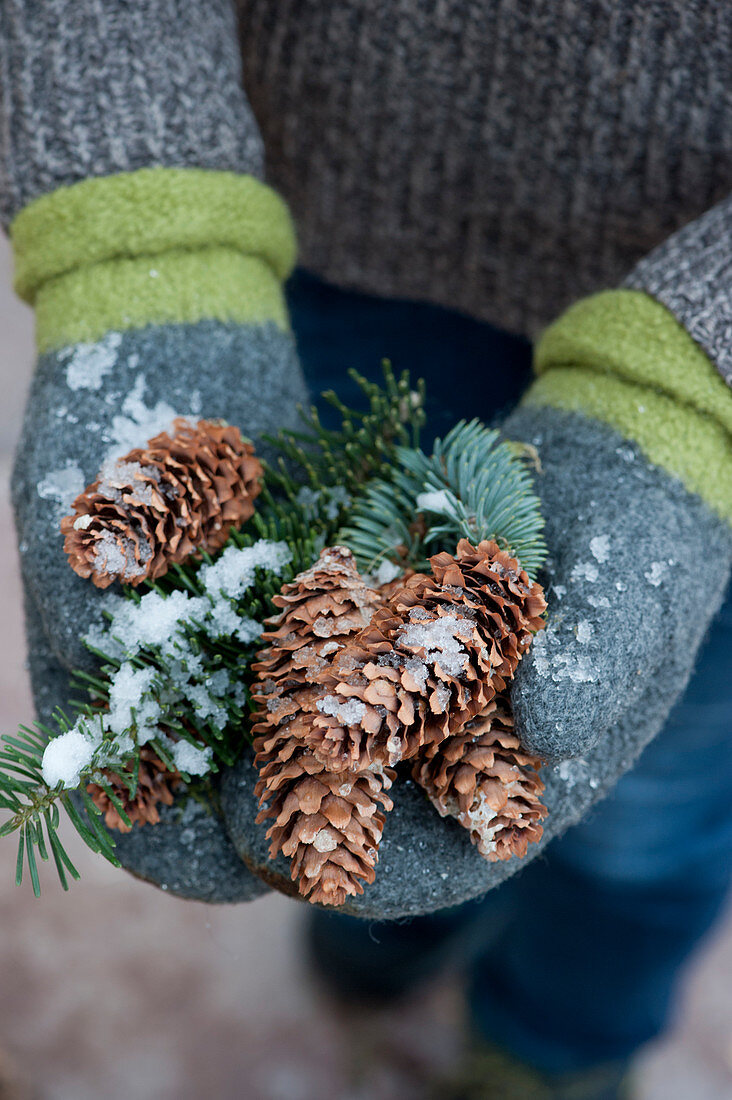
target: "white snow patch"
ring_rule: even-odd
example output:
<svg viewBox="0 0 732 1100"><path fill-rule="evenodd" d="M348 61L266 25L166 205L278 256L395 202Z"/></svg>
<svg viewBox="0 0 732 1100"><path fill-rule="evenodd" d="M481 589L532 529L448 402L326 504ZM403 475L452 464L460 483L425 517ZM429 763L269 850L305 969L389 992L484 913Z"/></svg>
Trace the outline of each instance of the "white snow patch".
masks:
<svg viewBox="0 0 732 1100"><path fill-rule="evenodd" d="M344 700L335 695L329 695L317 701L317 709L323 714L334 717L345 726L353 726L362 720L366 713L366 705L361 701L357 699Z"/></svg>
<svg viewBox="0 0 732 1100"><path fill-rule="evenodd" d="M210 770L213 754L212 748L207 746L199 748L184 740L180 740L171 746L171 755L175 765L178 770L187 774L200 776L205 774Z"/></svg>
<svg viewBox="0 0 732 1100"><path fill-rule="evenodd" d="M143 398L146 388L145 376L141 373L136 379L132 389L126 396L122 405L122 415L113 416L110 432L111 446L107 452L106 458L113 461L134 448L144 446L152 438L162 431L170 429L174 420L181 415L165 402L160 401L152 408L146 405Z"/></svg>
<svg viewBox="0 0 732 1100"><path fill-rule="evenodd" d="M582 562L575 565L572 570L571 575L571 580L575 582L585 580L592 583L598 580L599 575L599 571L596 565L591 562Z"/></svg>
<svg viewBox="0 0 732 1100"><path fill-rule="evenodd" d="M402 573L402 569L395 563L385 558L380 564L374 575L374 579L377 586L380 586L389 583L394 580Z"/></svg>
<svg viewBox="0 0 732 1100"><path fill-rule="evenodd" d="M596 560L602 564L608 561L610 554L610 536L606 535L596 536L591 539L589 544L591 553Z"/></svg>
<svg viewBox="0 0 732 1100"><path fill-rule="evenodd" d="M63 515L70 509L74 499L85 489L85 482L82 470L72 460L67 460L65 466L51 470L37 485L37 493L41 498L53 501L60 505L59 514Z"/></svg>
<svg viewBox="0 0 732 1100"><path fill-rule="evenodd" d="M99 390L104 377L112 370L117 361L117 354L122 341L122 335L113 331L108 333L98 342L91 344L80 344L61 353L61 357L69 359L66 366L66 385L73 391L84 389Z"/></svg>
<svg viewBox="0 0 732 1100"><path fill-rule="evenodd" d="M114 534L110 531L103 531L94 544L94 567L97 572L126 579L131 579L146 574L146 563L151 559L153 552L148 543L136 543L128 537ZM136 550L139 555L139 561L136 555Z"/></svg>
<svg viewBox="0 0 732 1100"><path fill-rule="evenodd" d="M655 561L650 563L650 569L644 573L645 579L654 587L660 586L667 571L668 567L666 562Z"/></svg>
<svg viewBox="0 0 732 1100"><path fill-rule="evenodd" d="M599 596L589 595L586 600L590 606L597 608L610 608L611 605L609 599L605 596Z"/></svg>
<svg viewBox="0 0 732 1100"><path fill-rule="evenodd" d="M543 677L550 677L555 683L567 680L578 683L596 682L599 678L599 671L585 653L578 653L576 647L568 647L565 641L550 627L536 635L530 651L537 674Z"/></svg>
<svg viewBox="0 0 732 1100"><path fill-rule="evenodd" d="M116 735L122 735L131 728L136 725L140 734L140 744L155 734L155 724L161 715L161 708L157 701L149 697L156 674L152 668L137 669L126 661L112 677L109 696L109 711L105 717L108 728ZM132 714L133 708L135 712L134 719Z"/></svg>
<svg viewBox="0 0 732 1100"><path fill-rule="evenodd" d="M400 630L397 637L401 645L425 649L424 660L433 666L438 664L447 675L457 677L464 671L466 652L458 638L471 638L474 627L470 620L453 616L445 616L428 622L410 622Z"/></svg>
<svg viewBox="0 0 732 1100"><path fill-rule="evenodd" d="M153 592L145 594L138 603L121 599L109 628L109 634L119 639L127 652L133 654L146 647L161 647L165 651L179 624L189 620L203 618L210 606L207 599L199 597L191 597L186 591L175 591L166 596Z"/></svg>
<svg viewBox="0 0 732 1100"><path fill-rule="evenodd" d="M562 585L553 585L552 590L558 599L561 600L565 596L567 591L566 586Z"/></svg>
<svg viewBox="0 0 732 1100"><path fill-rule="evenodd" d="M261 568L278 575L284 567L291 560L292 554L286 543L260 539L251 547L241 549L234 546L227 547L215 563L203 567L200 572L201 579L207 592L214 597L220 592L233 599L239 599L254 582L256 568Z"/></svg>
<svg viewBox="0 0 732 1100"><path fill-rule="evenodd" d="M82 771L91 765L98 742L94 738L76 726L66 732L50 740L43 753L42 764L43 779L50 788L54 788L61 782L66 789L78 787Z"/></svg>
<svg viewBox="0 0 732 1100"><path fill-rule="evenodd" d="M594 634L594 628L591 622L587 620L582 620L577 625L576 632L577 640L582 644L588 643Z"/></svg>
<svg viewBox="0 0 732 1100"><path fill-rule="evenodd" d="M425 511L447 516L453 518L456 514L456 500L453 494L446 490L433 490L418 494L416 501L417 508L421 511Z"/></svg>

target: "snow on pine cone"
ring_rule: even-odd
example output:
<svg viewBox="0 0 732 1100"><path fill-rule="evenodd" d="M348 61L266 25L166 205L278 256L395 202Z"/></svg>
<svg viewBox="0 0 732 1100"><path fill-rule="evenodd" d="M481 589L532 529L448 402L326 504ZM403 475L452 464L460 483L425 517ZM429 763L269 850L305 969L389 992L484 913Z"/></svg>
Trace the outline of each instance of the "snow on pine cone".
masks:
<svg viewBox="0 0 732 1100"><path fill-rule="evenodd" d="M482 541L477 548L463 538L454 555L442 552L430 559L431 574L413 574L374 615L370 623L318 673L302 722L305 740L313 753L335 769L362 768L374 763L389 765L412 758L426 747L437 745L484 711L497 692L503 691L536 632L542 628L546 605L541 587L522 570L519 563L494 542ZM318 698L316 688L326 692Z"/></svg>
<svg viewBox="0 0 732 1100"><path fill-rule="evenodd" d="M221 422L201 420L195 425L180 417L173 422L173 435L163 432L141 447L104 467L99 477L73 503L73 513L61 521L65 552L73 569L82 577L90 577L96 586L104 589L116 579L132 585L161 577L173 563L181 563L197 551L213 552L224 545L232 527L238 527L252 515L254 499L260 491L261 466L251 443L243 440L237 428Z"/></svg>
<svg viewBox="0 0 732 1100"><path fill-rule="evenodd" d="M256 742L259 777L255 791L261 802L257 822L275 819L266 836L271 839L270 858L281 852L291 860L291 876L302 896L315 903L338 906L349 896L363 893L363 884L373 882L385 817L393 804L386 793L394 777L388 769L373 769L360 772L333 773L305 749L298 739L274 729L269 735L259 737Z"/></svg>
<svg viewBox="0 0 732 1100"><path fill-rule="evenodd" d="M483 712L439 746L433 746L413 764L413 779L424 789L441 816L452 816L470 832L471 839L482 856L492 862L525 856L529 843L540 840L543 830L541 822L548 812L540 799L544 786L537 772L542 762L536 757L521 750L518 738L513 731L513 720L508 699L504 694L491 701Z"/></svg>
<svg viewBox="0 0 732 1100"><path fill-rule="evenodd" d="M156 824L160 821L159 805L172 805L175 791L182 779L177 771L171 772L150 747L145 745L141 748L136 792L133 798L127 786L116 773L108 769L104 770L105 779L122 806L133 825ZM86 787L89 795L103 814L106 826L125 833L130 831L130 827L123 820L117 808L104 789L96 784L91 783Z"/></svg>

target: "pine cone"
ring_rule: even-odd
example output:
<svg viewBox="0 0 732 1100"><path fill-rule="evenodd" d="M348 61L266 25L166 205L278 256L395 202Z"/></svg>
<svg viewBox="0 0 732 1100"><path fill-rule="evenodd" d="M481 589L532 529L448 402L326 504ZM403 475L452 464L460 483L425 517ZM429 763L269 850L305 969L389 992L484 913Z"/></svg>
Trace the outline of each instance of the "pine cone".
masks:
<svg viewBox="0 0 732 1100"><path fill-rule="evenodd" d="M386 793L394 777L388 769L376 768L362 772L331 772L301 745L297 738L275 731L258 739L256 761L261 774L255 789L261 808L256 821L275 820L266 835L271 841L270 858L281 852L291 859L291 876L302 896L315 903L338 906L349 896L362 894L364 883L373 882L385 817L393 804Z"/></svg>
<svg viewBox="0 0 732 1100"><path fill-rule="evenodd" d="M529 843L540 840L543 830L541 822L548 812L539 799L544 786L537 772L542 762L536 757L522 751L514 731L509 701L505 695L488 704L484 712L465 725L462 730L438 746L434 746L413 765L413 777L424 789L441 816L454 816L461 825L470 831L471 839L483 856L492 862L525 856Z"/></svg>
<svg viewBox="0 0 732 1100"><path fill-rule="evenodd" d="M182 418L174 421L174 436L162 433L102 471L101 476L74 501L74 513L61 521L65 550L74 571L104 589L117 579L133 585L162 576L172 563L180 563L198 551L214 552L225 543L232 527L239 527L254 511L253 501L260 491L261 466L251 443L243 441L237 428L218 422L200 420L195 427Z"/></svg>
<svg viewBox="0 0 732 1100"><path fill-rule="evenodd" d="M157 824L160 819L158 808L159 804L172 805L174 798L174 792L181 781L179 773L170 771L150 747L144 745L140 750L140 759L136 794L132 799L127 787L116 773L106 769L104 773L115 795L121 803L133 825ZM104 790L96 784L87 785L87 791L96 805L102 810L106 826L125 833L131 830L121 818L118 811Z"/></svg>
<svg viewBox="0 0 732 1100"><path fill-rule="evenodd" d="M313 685L316 674L328 665L328 659L340 650L349 639L367 625L381 600L377 592L367 586L359 574L352 553L345 547L336 546L324 549L317 562L285 585L272 602L283 611L269 622L271 629L262 635L266 647L259 652L259 660L251 666L258 676L251 693L259 709L253 729L256 734L268 734L287 723L289 732L294 735L293 720L298 726L304 709L321 694Z"/></svg>
<svg viewBox="0 0 732 1100"><path fill-rule="evenodd" d="M374 616L371 622L316 675L314 684L325 692L306 701L312 716L304 715L301 734L313 753L336 769L362 769L374 762L391 765L414 756L424 747L437 745L483 711L496 693L503 690L531 641L532 633L543 626L542 614L546 606L540 586L530 580L518 563L493 542L482 542L477 548L462 539L454 556L443 552L430 559L432 575L414 574Z"/></svg>

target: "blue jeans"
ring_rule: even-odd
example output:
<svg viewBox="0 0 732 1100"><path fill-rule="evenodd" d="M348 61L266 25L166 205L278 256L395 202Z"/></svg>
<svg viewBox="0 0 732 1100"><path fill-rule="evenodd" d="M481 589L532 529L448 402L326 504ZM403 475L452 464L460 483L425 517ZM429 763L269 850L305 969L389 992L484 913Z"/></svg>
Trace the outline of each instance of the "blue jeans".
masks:
<svg viewBox="0 0 732 1100"><path fill-rule="evenodd" d="M728 600L707 636L690 684L661 733L603 802L581 823L551 845L544 857L482 900L439 915L376 929L337 914L319 914L333 951L367 966L388 956L390 967L417 976L420 954L435 958L435 944L452 939L470 944L470 1006L476 1030L545 1072L562 1073L626 1057L666 1027L679 971L724 904L732 869L732 700L730 668L732 649L732 600ZM300 272L290 286L290 307L306 376L314 392L332 386L349 402L354 395L344 371L349 365L376 379L382 356L428 381L429 440L462 416L490 419L516 402L530 378L530 345L461 315L426 305L376 299L334 289Z"/></svg>

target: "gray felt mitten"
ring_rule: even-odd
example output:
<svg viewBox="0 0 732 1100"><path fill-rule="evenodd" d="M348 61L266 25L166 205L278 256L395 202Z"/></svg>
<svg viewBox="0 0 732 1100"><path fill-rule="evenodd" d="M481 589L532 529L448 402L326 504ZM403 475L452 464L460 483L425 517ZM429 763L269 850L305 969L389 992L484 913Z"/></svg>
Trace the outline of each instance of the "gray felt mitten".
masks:
<svg viewBox="0 0 732 1100"><path fill-rule="evenodd" d="M517 673L512 696L519 733L526 747L551 761L602 755L619 776L658 730L690 678L699 644L722 600L729 576L731 552L732 476L729 435L732 418L732 395L710 361L664 307L638 291L605 292L574 307L544 335L537 352L538 380L523 405L505 424L506 434L536 446L541 468L536 480L547 524L549 621ZM639 733L631 745L618 745L609 731L635 716Z"/></svg>
<svg viewBox="0 0 732 1100"><path fill-rule="evenodd" d="M13 477L13 496L26 594L31 672L39 717L47 718L53 705L68 702L68 671L90 660L79 639L100 614L102 594L68 569L58 523L77 493L96 477L105 457L123 454L168 426L174 414L225 418L251 437L293 422L296 403L306 395L282 296L282 283L294 263L294 236L288 212L279 197L262 183L264 149L243 90L234 6L227 0L108 5L101 0L52 0L42 5L21 0L0 8L0 161L0 213L15 250L17 292L35 308L40 358L31 389ZM164 827L138 829L119 839L118 851L126 866L178 893L219 901L252 895L260 889L236 858L219 817L163 808Z"/></svg>

